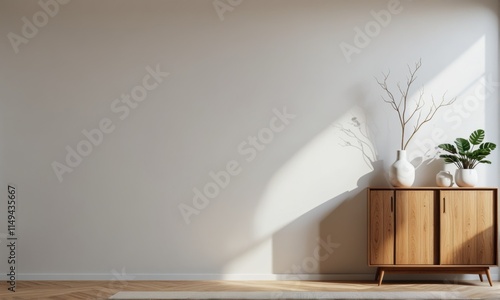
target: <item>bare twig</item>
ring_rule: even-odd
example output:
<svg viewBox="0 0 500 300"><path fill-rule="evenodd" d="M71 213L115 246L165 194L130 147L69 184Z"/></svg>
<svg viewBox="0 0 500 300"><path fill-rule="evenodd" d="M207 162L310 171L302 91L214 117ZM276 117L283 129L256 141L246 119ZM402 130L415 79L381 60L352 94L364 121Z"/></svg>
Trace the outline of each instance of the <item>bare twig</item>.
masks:
<svg viewBox="0 0 500 300"><path fill-rule="evenodd" d="M406 149L409 143L418 131L435 116L436 113L440 108L448 106L454 103L456 98L449 100L445 100L446 93L443 95L441 101L437 104L432 96L432 104L428 110L424 110L426 103L423 98L424 92L422 88L418 100L411 109L409 101L410 88L417 78L416 74L422 64L420 59L415 65L413 69L409 66L408 67L409 76L407 78L406 85L403 89L398 82L397 87L401 98L397 101L387 85L390 72L386 74L383 73L383 80L376 79L378 84L385 92L388 98L382 97L383 101L391 105L392 108L397 112L401 129L401 139L400 143L402 151ZM408 126L413 122L412 131L407 133Z"/></svg>

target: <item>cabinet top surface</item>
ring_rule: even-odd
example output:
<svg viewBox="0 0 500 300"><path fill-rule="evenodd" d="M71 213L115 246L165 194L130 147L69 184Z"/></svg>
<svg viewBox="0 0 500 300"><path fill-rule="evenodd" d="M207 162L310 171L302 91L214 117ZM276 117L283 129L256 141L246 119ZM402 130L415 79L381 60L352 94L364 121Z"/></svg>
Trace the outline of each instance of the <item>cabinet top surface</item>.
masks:
<svg viewBox="0 0 500 300"><path fill-rule="evenodd" d="M373 190L496 190L499 188L495 187L369 187L366 189Z"/></svg>

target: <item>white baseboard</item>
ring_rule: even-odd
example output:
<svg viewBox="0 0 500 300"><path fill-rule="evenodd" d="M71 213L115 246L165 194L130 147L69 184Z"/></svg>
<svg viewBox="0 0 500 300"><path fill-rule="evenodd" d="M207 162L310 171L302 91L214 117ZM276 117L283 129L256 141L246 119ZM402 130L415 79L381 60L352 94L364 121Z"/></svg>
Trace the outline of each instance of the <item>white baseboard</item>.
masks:
<svg viewBox="0 0 500 300"><path fill-rule="evenodd" d="M21 273L16 275L16 281L28 280L32 281L59 280L72 280L77 281L84 280L113 281L122 282L140 280L164 280L168 281L191 280L230 280L234 281L239 280L243 281L248 280L261 280L265 281L270 280L304 280L339 281L369 281L374 280L374 274L142 274L127 274L129 273L120 274L58 273L38 273L34 274L26 273ZM388 281L393 280L446 280L451 282L459 280L479 280L478 275L470 275L466 274L462 275L436 274L415 275L409 274L387 274L384 279ZM492 280L496 282L500 280L499 274L491 274ZM9 280L6 275L0 275L0 280L5 281Z"/></svg>
<svg viewBox="0 0 500 300"><path fill-rule="evenodd" d="M135 274L128 273L120 274L88 274L80 273L76 274L70 273L39 273L35 274L25 273L16 274L18 280L114 280L118 281L147 280L167 280L171 281L182 280L234 280L232 281L241 280L293 280L368 280L373 279L374 275L370 274L143 274L145 273ZM8 280L7 275L0 275L0 280Z"/></svg>

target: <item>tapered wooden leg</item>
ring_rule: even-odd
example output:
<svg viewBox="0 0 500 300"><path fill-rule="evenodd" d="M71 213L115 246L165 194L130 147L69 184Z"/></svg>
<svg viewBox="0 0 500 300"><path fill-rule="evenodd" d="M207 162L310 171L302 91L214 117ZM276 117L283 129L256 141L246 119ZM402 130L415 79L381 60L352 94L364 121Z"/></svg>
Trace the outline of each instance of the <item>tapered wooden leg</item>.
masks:
<svg viewBox="0 0 500 300"><path fill-rule="evenodd" d="M384 269L381 269L380 272L378 284L380 286L382 283L385 272Z"/></svg>
<svg viewBox="0 0 500 300"><path fill-rule="evenodd" d="M486 269L486 273L488 281L491 287L492 286L493 286L490 273L489 267L487 268Z"/></svg>
<svg viewBox="0 0 500 300"><path fill-rule="evenodd" d="M427 267L378 267L375 278L375 281L378 281L378 286L382 285L383 279L386 271L392 273L417 273L421 274L428 273L434 273L441 272L439 273L460 274L477 274L483 283L483 275L486 275L489 283L489 285L493 287L493 283L491 278L490 269L489 267L451 267L447 268L443 267L439 268Z"/></svg>

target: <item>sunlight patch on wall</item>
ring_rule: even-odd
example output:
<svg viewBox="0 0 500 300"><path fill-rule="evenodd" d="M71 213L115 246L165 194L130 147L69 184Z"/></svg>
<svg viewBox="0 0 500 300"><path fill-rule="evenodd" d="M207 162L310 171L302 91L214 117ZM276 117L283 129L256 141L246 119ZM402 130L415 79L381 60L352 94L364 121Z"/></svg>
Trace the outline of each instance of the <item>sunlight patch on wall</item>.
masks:
<svg viewBox="0 0 500 300"><path fill-rule="evenodd" d="M251 248L246 249L244 253L242 253L234 258L230 261L225 264L222 274L237 274L242 272L243 269L245 273L267 273L272 274L273 272L272 265L273 267L272 246L272 237L269 237L261 241L256 242ZM230 277L222 279L231 279Z"/></svg>
<svg viewBox="0 0 500 300"><path fill-rule="evenodd" d="M495 88L485 72L486 68L486 37L482 36L460 55L424 84L424 100L430 106L433 96L435 103L441 103L444 94L445 102L455 97L456 101L450 106L442 108L431 122L432 126L425 126L415 137L410 146L411 150L408 156L412 160L419 157L423 160L433 161L438 155L437 146L442 143L451 143L457 137L470 134L470 131L479 128L484 128L485 122L485 108L484 103L489 93L493 93ZM419 90L415 90L412 96L414 101L418 101ZM426 69L424 61L421 68ZM424 110L424 115L429 110ZM448 169L452 167L447 165Z"/></svg>
<svg viewBox="0 0 500 300"><path fill-rule="evenodd" d="M482 36L451 63L444 68L431 80L427 81L424 86L425 90L425 95L429 97L433 95L438 102L445 91L449 98L459 95L467 88L473 84L485 74L485 67L486 40L485 36ZM423 70L429 68L423 60L422 67ZM415 95L419 95L416 91Z"/></svg>
<svg viewBox="0 0 500 300"><path fill-rule="evenodd" d="M439 118L446 123L446 132L449 132L450 127L455 130L465 124L473 122L475 127L480 127L484 125L484 118L471 118L471 116L480 113L484 115L484 102L489 89L486 71L486 37L483 35L457 58L433 78L425 84L425 95L428 99L433 95L436 102L440 101L443 94L446 93L446 98L450 99L457 96L456 102L450 107L446 108L440 112ZM477 124L479 119L482 119L481 124Z"/></svg>
<svg viewBox="0 0 500 300"><path fill-rule="evenodd" d="M358 187L358 180L363 176L373 170L372 163L377 157L367 131L364 114L361 108L354 107L322 132L315 137L306 145L279 170L269 182L255 214L254 230L257 237L269 236L278 230L320 205L342 194Z"/></svg>
<svg viewBox="0 0 500 300"><path fill-rule="evenodd" d="M469 48L442 72L437 76L436 81L441 77L446 78L452 78L452 84L450 89L453 93L449 95L457 95L458 97L456 102L443 116L444 121L446 121L449 129L458 131L458 133L452 132L446 140L449 141L454 140L457 136L471 133L468 131L485 127L485 101L497 88L491 80L491 74L486 74L486 37L483 35ZM438 85L439 81L434 84Z"/></svg>
<svg viewBox="0 0 500 300"><path fill-rule="evenodd" d="M377 154L372 143L365 120L365 115L362 109L355 106L317 135L283 166L278 170L270 181L260 200L255 212L253 224L253 245L224 264L224 274L239 274L245 269L245 273L262 272L263 266L270 269L265 272L274 273L273 266L275 251L273 244L275 236L282 229L326 202L332 201L326 210L320 212L316 211L314 216L308 216L313 222L317 220L317 229L322 219L321 214L328 215L334 208L342 203L348 196L343 194L358 188L365 188L364 183L358 184L359 179L373 174L373 166L377 159ZM319 233L314 229L315 225L311 224L304 231L296 233L312 236L314 241ZM293 248L295 253L311 253L305 242L304 249Z"/></svg>

